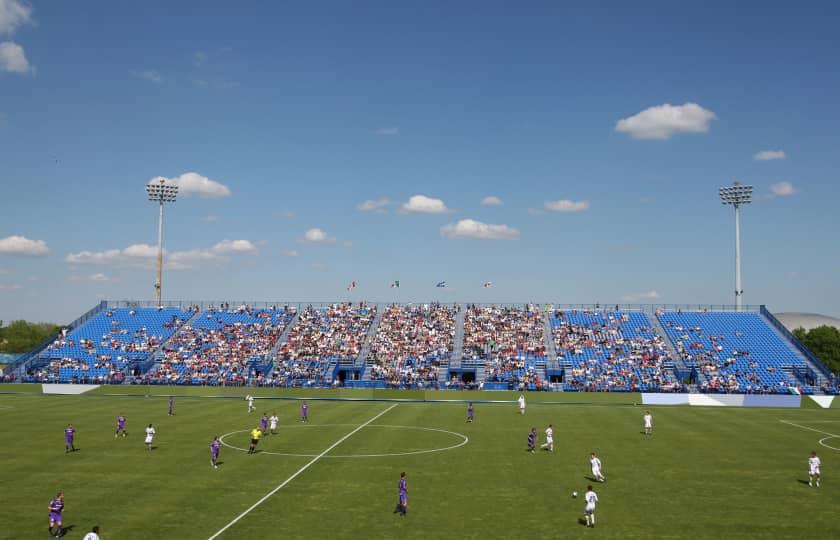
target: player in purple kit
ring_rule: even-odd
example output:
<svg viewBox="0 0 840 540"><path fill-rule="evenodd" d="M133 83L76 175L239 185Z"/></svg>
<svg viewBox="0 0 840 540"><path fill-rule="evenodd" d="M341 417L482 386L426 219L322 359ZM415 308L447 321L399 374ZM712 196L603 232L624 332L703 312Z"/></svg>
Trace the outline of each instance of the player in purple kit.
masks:
<svg viewBox="0 0 840 540"><path fill-rule="evenodd" d="M308 413L309 407L305 400L302 404L300 409L301 419L302 422L307 423L308 421Z"/></svg>
<svg viewBox="0 0 840 540"><path fill-rule="evenodd" d="M64 497L63 492L59 492L55 498L51 500L48 507L49 513L49 525L48 530L50 535L55 536L55 538L59 538L63 532L62 523L62 514L64 507ZM55 532L53 532L53 527L57 527Z"/></svg>
<svg viewBox="0 0 840 540"><path fill-rule="evenodd" d="M399 493L399 497L397 505L393 513L399 513L401 517L406 515L408 502L406 474L405 472L402 472L398 484Z"/></svg>
<svg viewBox="0 0 840 540"><path fill-rule="evenodd" d="M467 413L467 422L471 424L474 420L474 407L472 402L470 402L468 406Z"/></svg>
<svg viewBox="0 0 840 540"><path fill-rule="evenodd" d="M528 435L528 452L535 452L537 439L537 432L535 427L532 427Z"/></svg>
<svg viewBox="0 0 840 540"><path fill-rule="evenodd" d="M210 446L211 456L211 464L214 468L218 469L218 464L217 464L219 456L221 444L221 441L219 440L219 436L215 436Z"/></svg>
<svg viewBox="0 0 840 540"><path fill-rule="evenodd" d="M117 418L117 424L115 434L115 439L121 432L123 437L127 436L126 428L126 419L124 415L120 414Z"/></svg>
<svg viewBox="0 0 840 540"><path fill-rule="evenodd" d="M68 424L64 431L65 437L65 453L71 452L76 450L74 446L74 437L76 431L72 424Z"/></svg>
<svg viewBox="0 0 840 540"><path fill-rule="evenodd" d="M268 418L267 413L264 413L261 418L261 429L263 433L267 433L268 423Z"/></svg>

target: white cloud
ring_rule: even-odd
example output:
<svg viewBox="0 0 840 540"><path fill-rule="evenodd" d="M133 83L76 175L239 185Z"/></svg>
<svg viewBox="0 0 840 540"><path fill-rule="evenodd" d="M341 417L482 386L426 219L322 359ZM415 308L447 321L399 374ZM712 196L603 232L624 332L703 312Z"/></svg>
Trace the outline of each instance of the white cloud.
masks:
<svg viewBox="0 0 840 540"><path fill-rule="evenodd" d="M193 268L202 262L226 262L229 255L242 254L257 254L257 247L248 240L224 240L209 248L199 248L168 253L165 250L165 268L173 270L184 270ZM123 249L113 249L101 251L84 251L68 254L64 259L69 264L127 266L149 268L154 266L154 261L157 256L157 247L146 244L135 244Z"/></svg>
<svg viewBox="0 0 840 540"><path fill-rule="evenodd" d="M110 278L103 273L97 273L88 277L89 280L93 282L106 282L110 280Z"/></svg>
<svg viewBox="0 0 840 540"><path fill-rule="evenodd" d="M422 213L433 214L446 213L450 211L441 199L431 198L424 195L415 195L410 197L408 201L401 206L402 210L411 213Z"/></svg>
<svg viewBox="0 0 840 540"><path fill-rule="evenodd" d="M466 239L499 240L503 239L510 240L514 240L519 238L520 234L518 230L507 225L486 224L472 219L463 219L455 223L451 223L443 226L440 230L442 236L451 239Z"/></svg>
<svg viewBox="0 0 840 540"><path fill-rule="evenodd" d="M566 199L559 199L561 200L549 201L545 201L544 206L545 210L557 212L578 212L587 210L590 208L590 204L588 200L578 201L574 201Z"/></svg>
<svg viewBox="0 0 840 540"><path fill-rule="evenodd" d="M499 206L503 204L503 201L499 197L495 196L485 196L481 201L481 206Z"/></svg>
<svg viewBox="0 0 840 540"><path fill-rule="evenodd" d="M223 240L212 247L210 251L216 254L250 253L257 253L257 248L253 243L247 240Z"/></svg>
<svg viewBox="0 0 840 540"><path fill-rule="evenodd" d="M10 41L0 43L0 69L4 70L8 72L26 74L32 72L34 68L29 64L22 46Z"/></svg>
<svg viewBox="0 0 840 540"><path fill-rule="evenodd" d="M0 34L5 35L11 35L16 31L18 27L28 24L32 24L32 7L25 2L17 0L0 0Z"/></svg>
<svg viewBox="0 0 840 540"><path fill-rule="evenodd" d="M394 136L399 134L399 127L381 127L374 132L378 135L383 136Z"/></svg>
<svg viewBox="0 0 840 540"><path fill-rule="evenodd" d="M659 292L652 290L651 291L633 294L629 294L621 297L621 300L627 302L638 302L644 300L656 300L660 298Z"/></svg>
<svg viewBox="0 0 840 540"><path fill-rule="evenodd" d="M782 150L765 150L759 152L754 155L753 159L756 161L762 161L777 160L786 159L786 153Z"/></svg>
<svg viewBox="0 0 840 540"><path fill-rule="evenodd" d="M154 70L143 70L141 71L132 71L131 74L133 77L155 83L156 84L161 84L165 81L162 76L158 71Z"/></svg>
<svg viewBox="0 0 840 540"><path fill-rule="evenodd" d="M695 103L685 103L682 105L674 106L670 104L665 104L651 107L629 117L619 120L615 127L616 131L629 134L632 138L643 139L656 139L665 140L678 133L706 133L709 129L709 123L716 118L716 114Z"/></svg>
<svg viewBox="0 0 840 540"><path fill-rule="evenodd" d="M0 255L46 256L50 253L48 246L43 240L32 240L22 236L13 235L0 239Z"/></svg>
<svg viewBox="0 0 840 540"><path fill-rule="evenodd" d="M284 256L289 257L298 257L299 255L298 251L293 249L288 249L290 250L285 250L283 253Z"/></svg>
<svg viewBox="0 0 840 540"><path fill-rule="evenodd" d="M191 196L197 196L203 198L225 198L231 196L231 191L226 185L194 172L188 172L179 176L170 178L159 176L150 180L149 184L160 182L162 180L169 184L178 186L178 196L190 197Z"/></svg>
<svg viewBox="0 0 840 540"><path fill-rule="evenodd" d="M204 219L205 221L209 223L213 223L218 222L220 218L216 215L214 214L208 214Z"/></svg>
<svg viewBox="0 0 840 540"><path fill-rule="evenodd" d="M307 230L300 242L307 244L322 244L333 243L335 242L335 238L327 234L323 229L317 228L312 228Z"/></svg>
<svg viewBox="0 0 840 540"><path fill-rule="evenodd" d="M357 209L361 211L368 212L386 213L386 207L390 205L391 201L387 198L381 198L374 200L367 200L362 203L358 205Z"/></svg>
<svg viewBox="0 0 840 540"><path fill-rule="evenodd" d="M784 197L794 195L798 190L794 187L792 183L787 181L783 181L772 184L770 187L771 196L776 197Z"/></svg>
<svg viewBox="0 0 840 540"><path fill-rule="evenodd" d="M85 264L98 265L129 263L134 259L135 261L139 259L151 259L157 257L157 247L147 244L133 244L122 250L118 249L114 249L99 251L90 251L86 250L75 253L70 253L65 257L65 261L70 264Z"/></svg>

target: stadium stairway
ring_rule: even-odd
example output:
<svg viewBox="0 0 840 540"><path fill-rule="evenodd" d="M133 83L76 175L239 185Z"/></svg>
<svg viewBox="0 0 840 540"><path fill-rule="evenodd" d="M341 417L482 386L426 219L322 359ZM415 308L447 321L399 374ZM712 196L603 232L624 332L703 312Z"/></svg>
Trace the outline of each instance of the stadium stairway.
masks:
<svg viewBox="0 0 840 540"><path fill-rule="evenodd" d="M367 370L366 364L368 356L383 316L385 309L379 309L374 317L368 330L365 342L355 362L356 366L361 367L365 367L366 372Z"/></svg>
<svg viewBox="0 0 840 540"><path fill-rule="evenodd" d="M663 342L671 357L676 371L683 372L690 372L691 370L684 360L669 334L662 325L658 315L649 318L658 334L663 337ZM697 378L695 384L689 385L690 392L699 392L699 386L709 381L706 376L700 369L696 370Z"/></svg>
<svg viewBox="0 0 840 540"><path fill-rule="evenodd" d="M541 369L540 378L547 381L547 371L559 371L559 366L551 323L551 311L545 311L543 316L544 322L544 340L546 351L546 357L544 361L537 361L537 368Z"/></svg>
<svg viewBox="0 0 840 540"><path fill-rule="evenodd" d="M272 360L275 358L280 348L288 339L288 335L299 320L300 316L300 310L298 310L292 319L278 338L268 355Z"/></svg>
<svg viewBox="0 0 840 540"><path fill-rule="evenodd" d="M449 365L449 369L460 369L462 364L464 336L464 329L466 313L465 305L458 305L458 311L456 315L456 324L453 347L453 351Z"/></svg>

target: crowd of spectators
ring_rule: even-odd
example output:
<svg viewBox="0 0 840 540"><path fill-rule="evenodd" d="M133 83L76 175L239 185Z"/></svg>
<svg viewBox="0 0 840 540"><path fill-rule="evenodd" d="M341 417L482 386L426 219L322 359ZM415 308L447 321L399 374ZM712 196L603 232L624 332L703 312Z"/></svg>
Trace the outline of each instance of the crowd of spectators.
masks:
<svg viewBox="0 0 840 540"><path fill-rule="evenodd" d="M521 307L488 307L469 305L465 314L464 331L464 358L469 361L481 360L485 367L485 376L487 381L507 382L512 384L539 385L543 384L536 364L545 360L544 324L543 315L538 304L527 304Z"/></svg>
<svg viewBox="0 0 840 540"><path fill-rule="evenodd" d="M331 361L354 360L359 356L376 313L376 306L361 302L333 304L324 308L307 307L300 315L299 320L289 333L286 342L282 344L274 359L274 368L270 376L276 384L289 385L312 383L322 384L331 382L331 376L326 369Z"/></svg>
<svg viewBox="0 0 840 540"><path fill-rule="evenodd" d="M368 355L371 379L385 381L392 386L415 386L426 385L439 381L441 361L448 360L453 351L455 330L455 307L435 303L411 305L391 305L384 311Z"/></svg>
<svg viewBox="0 0 840 540"><path fill-rule="evenodd" d="M653 391L672 392L684 389L671 370L666 367L665 362L671 360L662 336L658 335L643 313L637 312L629 314L618 311L575 310L567 312L555 311L551 315L552 332L556 351L559 359L564 359L572 365L571 373L566 374L566 387L571 390L588 391Z"/></svg>
<svg viewBox="0 0 840 540"><path fill-rule="evenodd" d="M190 324L186 325L173 336L163 349L164 357L159 368L146 376L146 383L176 383L241 385L252 380L263 380L266 374L259 373L255 365L266 362L278 339L294 316L295 308L271 309L266 310L243 306L232 310L224 304L218 309L212 308L202 313Z"/></svg>

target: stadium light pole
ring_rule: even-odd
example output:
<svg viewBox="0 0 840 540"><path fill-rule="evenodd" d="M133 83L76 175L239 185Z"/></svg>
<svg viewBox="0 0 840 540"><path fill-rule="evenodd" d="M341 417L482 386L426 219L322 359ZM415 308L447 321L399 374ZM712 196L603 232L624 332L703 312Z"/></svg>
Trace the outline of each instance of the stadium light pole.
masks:
<svg viewBox="0 0 840 540"><path fill-rule="evenodd" d="M149 201L159 203L159 209L158 245L157 266L157 273L155 285L155 291L157 306L161 306L162 289L163 249L163 216L164 202L174 203L176 199L178 190L177 185L167 184L165 179L161 178L158 182L154 182L147 184L146 189L148 195Z"/></svg>
<svg viewBox="0 0 840 540"><path fill-rule="evenodd" d="M740 214L739 210L741 205L752 203L752 198L753 186L749 185L743 185L735 181L732 186L719 188L719 194L723 205L733 205L735 213L735 298L736 310L740 312L742 305L742 299L743 291L741 283L741 264L740 241Z"/></svg>

